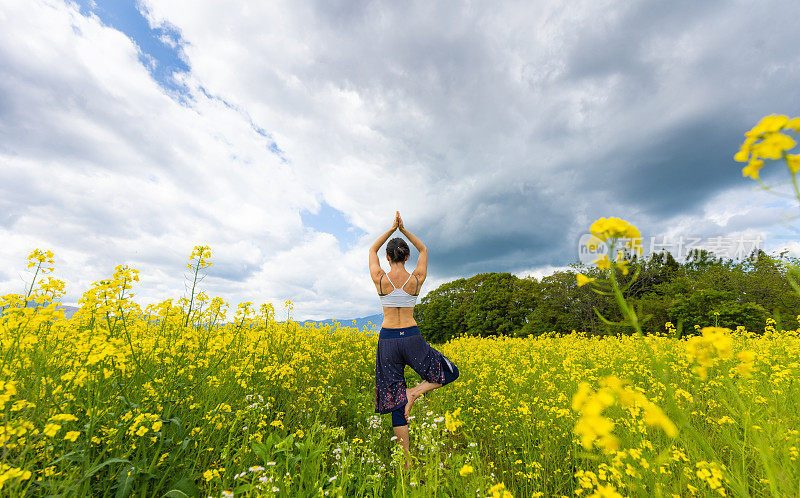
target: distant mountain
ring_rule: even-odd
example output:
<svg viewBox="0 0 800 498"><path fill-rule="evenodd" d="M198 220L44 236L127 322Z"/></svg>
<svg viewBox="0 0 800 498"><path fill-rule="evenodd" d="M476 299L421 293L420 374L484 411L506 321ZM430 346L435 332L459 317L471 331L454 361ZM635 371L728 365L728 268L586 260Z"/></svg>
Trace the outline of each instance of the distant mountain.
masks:
<svg viewBox="0 0 800 498"><path fill-rule="evenodd" d="M383 319L383 314L380 313L353 319L329 319L317 321L313 320L306 320L298 323L302 325L312 325L316 324L320 326L331 325L336 321L342 326L358 328L362 330L367 329L379 330ZM74 306L60 305L58 307L63 310L67 319L71 318L79 308ZM32 307L37 305L31 302L27 305ZM1 315L3 310L0 310ZM355 319L355 324L352 323Z"/></svg>
<svg viewBox="0 0 800 498"><path fill-rule="evenodd" d="M65 319L70 319L75 312L79 309L78 307L62 305L58 307L63 310L65 315Z"/></svg>
<svg viewBox="0 0 800 498"><path fill-rule="evenodd" d="M381 313L353 319L328 319L319 321L311 320L306 320L298 323L304 325L312 325L316 324L320 326L333 325L333 321L337 321L341 326L354 327L358 328L362 330L366 329L370 329L378 330L383 320L383 314ZM355 325L352 323L355 319ZM367 323L371 321L371 325Z"/></svg>
<svg viewBox="0 0 800 498"><path fill-rule="evenodd" d="M64 311L65 317L67 319L71 318L74 313L79 309L78 307L70 306L59 304L57 304L57 309L60 309ZM32 301L31 301L26 304L26 307L43 307L49 305L46 303L38 304ZM2 315L2 310L0 310L0 315Z"/></svg>

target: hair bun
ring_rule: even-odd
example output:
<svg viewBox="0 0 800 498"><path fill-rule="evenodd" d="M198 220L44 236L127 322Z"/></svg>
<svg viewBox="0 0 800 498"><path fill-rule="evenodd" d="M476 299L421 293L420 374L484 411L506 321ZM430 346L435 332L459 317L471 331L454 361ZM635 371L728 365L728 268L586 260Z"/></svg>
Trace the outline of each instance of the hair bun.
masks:
<svg viewBox="0 0 800 498"><path fill-rule="evenodd" d="M401 238L397 237L390 240L386 247L387 255L389 255L391 262L404 262L406 258L410 253L410 250L407 243Z"/></svg>

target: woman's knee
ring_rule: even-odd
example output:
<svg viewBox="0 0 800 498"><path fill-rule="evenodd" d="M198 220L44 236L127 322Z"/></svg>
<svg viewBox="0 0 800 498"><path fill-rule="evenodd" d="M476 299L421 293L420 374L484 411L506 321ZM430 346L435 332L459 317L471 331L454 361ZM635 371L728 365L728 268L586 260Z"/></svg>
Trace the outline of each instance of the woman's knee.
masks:
<svg viewBox="0 0 800 498"><path fill-rule="evenodd" d="M449 364L453 367L451 372L446 366L443 368L444 372L444 383L441 385L445 385L451 383L459 377L460 373L456 365L451 363Z"/></svg>

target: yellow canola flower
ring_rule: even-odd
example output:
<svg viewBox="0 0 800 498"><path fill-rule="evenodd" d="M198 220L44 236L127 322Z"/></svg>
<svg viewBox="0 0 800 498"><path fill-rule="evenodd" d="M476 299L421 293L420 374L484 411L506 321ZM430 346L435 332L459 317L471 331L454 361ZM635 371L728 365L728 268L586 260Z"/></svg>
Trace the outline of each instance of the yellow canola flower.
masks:
<svg viewBox="0 0 800 498"><path fill-rule="evenodd" d="M579 287L596 280L595 278L591 278L584 275L580 273L579 272L576 276L577 280L577 284Z"/></svg>
<svg viewBox="0 0 800 498"><path fill-rule="evenodd" d="M53 416L48 420L55 422L60 422L75 421L79 419L75 416L71 414L61 413L63 414L58 414Z"/></svg>
<svg viewBox="0 0 800 498"><path fill-rule="evenodd" d="M211 256L211 251L210 246L206 245L199 245L195 246L189 258L190 261L196 258L198 259L197 264L198 269L202 269L211 265L212 263L209 259ZM189 269L193 269L192 265L188 263L187 268Z"/></svg>
<svg viewBox="0 0 800 498"><path fill-rule="evenodd" d="M572 406L573 410L579 412L579 417L574 428L574 433L579 436L582 446L589 451L594 443L609 453L619 447L618 439L610 433L614 427L613 421L602 415L602 411L614 404L614 398L610 391L603 389L595 393L591 389L588 383L582 382L573 398Z"/></svg>
<svg viewBox="0 0 800 498"><path fill-rule="evenodd" d="M590 498L622 498L623 496L616 489L613 485L609 484L610 485L599 485L593 494L589 495Z"/></svg>
<svg viewBox="0 0 800 498"><path fill-rule="evenodd" d="M610 239L627 239L623 247L638 254L643 254L641 235L638 229L633 225L622 219L621 218L600 218L591 225L590 230L592 235L586 246L592 251L596 250L601 242L606 242ZM600 269L608 269L612 266L608 255L605 254L598 257L594 262ZM626 276L628 272L627 261L623 260L623 252L617 252L615 259L615 263ZM612 250L613 242L608 248Z"/></svg>
<svg viewBox="0 0 800 498"><path fill-rule="evenodd" d="M614 217L608 218L603 217L595 221L590 227L591 233L600 240L605 241L610 238L640 238L641 236L637 228L626 221L622 219Z"/></svg>
<svg viewBox="0 0 800 498"><path fill-rule="evenodd" d="M791 174L797 174L798 171L800 171L800 155L796 154L787 154L786 159L787 165L790 170Z"/></svg>
<svg viewBox="0 0 800 498"><path fill-rule="evenodd" d="M513 498L513 496L505 487L504 483L501 482L491 487L488 492L487 496L493 498Z"/></svg>
<svg viewBox="0 0 800 498"><path fill-rule="evenodd" d="M599 257L593 262L601 269L609 269L610 267L610 261L608 255L603 255Z"/></svg>
<svg viewBox="0 0 800 498"><path fill-rule="evenodd" d="M752 371L754 367L755 355L753 351L746 350L738 353L737 357L740 361L739 365L737 366L736 370L739 375L743 377L749 377L752 375Z"/></svg>
<svg viewBox="0 0 800 498"><path fill-rule="evenodd" d="M49 437L54 437L56 433L60 430L61 426L57 424L52 423L48 423L45 427L42 433Z"/></svg>
<svg viewBox="0 0 800 498"><path fill-rule="evenodd" d="M9 466L0 462L0 489L2 489L7 481L15 479L26 480L30 478L32 474L31 471Z"/></svg>
<svg viewBox="0 0 800 498"><path fill-rule="evenodd" d="M28 256L28 268L31 268L40 264L40 269L41 273L51 272L53 269L52 265L54 264L53 256L55 256L51 250L43 251L37 248Z"/></svg>
<svg viewBox="0 0 800 498"><path fill-rule="evenodd" d="M707 378L707 369L713 365L718 358L726 359L731 357L733 340L731 336L731 330L723 327L705 327L700 330L702 335L693 337L688 340L686 346L686 350L690 360L694 360L697 364L695 370L703 380Z"/></svg>
<svg viewBox="0 0 800 498"><path fill-rule="evenodd" d="M616 266L620 269L623 274L623 275L627 275L629 272L628 261L627 261L623 259L623 255L620 251L618 254L617 252L616 262Z"/></svg>
<svg viewBox="0 0 800 498"><path fill-rule="evenodd" d="M697 469L696 474L698 478L706 482L712 490L717 490L723 496L725 496L724 489L722 488L723 476L722 470L726 467L715 462L701 461L696 464Z"/></svg>
<svg viewBox="0 0 800 498"><path fill-rule="evenodd" d="M764 165L763 159L780 159L785 156L786 151L795 147L796 141L791 137L781 132L781 130L789 130L800 131L800 118L794 118L790 120L787 116L773 114L763 118L760 122L745 134L745 140L740 147L738 152L733 156L735 161L749 163L742 169L742 175L755 179L759 179L759 171ZM796 174L800 167L797 156L787 155L787 164L792 174Z"/></svg>
<svg viewBox="0 0 800 498"><path fill-rule="evenodd" d="M747 132L745 133L745 137L754 139L766 133L771 133L779 131L789 122L789 118L784 115L771 114L761 119L757 125Z"/></svg>
<svg viewBox="0 0 800 498"><path fill-rule="evenodd" d="M600 244L604 242L603 240L594 235L591 235L589 239L586 243L585 246L591 251L596 251Z"/></svg>
<svg viewBox="0 0 800 498"><path fill-rule="evenodd" d="M615 376L611 375L601 380L601 388L594 393L588 383L582 382L572 399L572 409L580 414L574 428L575 434L579 436L583 447L588 450L595 444L605 451L610 452L617 450L619 446L619 440L610 433L614 427L614 422L603 415L603 411L614 404L616 399L622 407L627 409L640 408L644 413L644 420L647 425L662 429L669 437L674 438L679 434L675 425L660 408L649 400L640 392L625 386L625 382Z"/></svg>
<svg viewBox="0 0 800 498"><path fill-rule="evenodd" d="M449 432L455 433L458 428L464 425L463 422L458 419L458 417L461 411L461 408L457 408L451 415L448 410L445 414L445 426Z"/></svg>
<svg viewBox="0 0 800 498"><path fill-rule="evenodd" d="M796 144L795 140L788 136L782 133L770 133L764 137L762 141L756 144L751 147L751 153L756 157L767 159L780 159L784 151L793 148Z"/></svg>
<svg viewBox="0 0 800 498"><path fill-rule="evenodd" d="M475 480L480 495L501 479L514 479L514 488L527 496L536 495L523 489L555 489L571 479L570 462L548 461L540 446L533 451L513 451L533 433L554 442L570 456L583 439L572 433L584 404L605 404L596 391L605 391L612 406L603 411L587 406L583 424L597 436L590 438L593 450L599 454L603 446L611 448L625 430L625 449L589 463L594 471L575 476L576 496L627 494L656 494L659 483L664 483L664 494L688 495L687 482L699 487L698 495L718 494L705 483L716 478L712 468L696 469L697 456L690 458L653 431L648 424L671 428L665 415L644 397L661 404L665 392L673 392L677 403L699 424L712 427L704 435L743 434L738 427L753 431L783 459L800 459L797 437L775 432L771 421L793 416L783 403L772 409L773 400L788 399L797 394L793 381L800 368L798 337L782 334L774 325L772 334L748 336L732 333L735 359L724 364L732 374L758 360L759 382L743 382L735 388L755 403L753 414L769 415L745 421L736 414L721 418L720 404L731 401L722 382L698 382L686 357L687 340L663 337L592 337L580 332L545 334L533 337L460 337L446 343L443 351L471 375L462 376L464 401L460 414L485 450L501 457L486 466L498 476L482 486L478 462L474 468L468 460L452 468L450 477L460 476L463 485ZM134 374L134 354L173 373L184 383L204 382L224 395L211 410L195 391L186 396L184 409L203 417L203 423L190 431L197 452L210 457L198 473L202 482L216 483L215 467L218 448L213 441L219 431L236 430L235 417L252 402L245 439L262 441L278 408L289 404L285 433L307 431L300 410L333 410L364 387L353 378L368 378L377 337L355 334L346 326L309 327L280 325L270 318L281 305L254 307L242 326L223 317L228 304L209 298L195 326L186 326L177 299L151 307L146 316L117 314L115 290L122 291L120 282L107 281L95 296L99 299L85 318L45 327L18 327L19 321L0 329L6 348L14 339L40 336L40 347L53 347L42 382L62 403L62 410L37 407L43 417L23 434L21 423L30 413L14 410L4 436L9 446L25 436L19 447L39 444L34 436L50 421L65 429L42 441L43 449L52 444L54 459L84 443L82 421L103 418L102 409L50 415L82 404L78 398L86 389L72 389L80 380L87 389L109 382L116 376L129 377ZM121 412L114 423L102 426L85 442L95 450L117 456L127 448L109 444L133 436L141 426L156 432L167 432L168 424L157 419L164 407L154 406L152 417L135 409ZM5 375L20 377L20 384L0 380L0 397L11 396L3 407L22 406L34 364L20 362L18 372L10 370ZM659 384L643 349L646 340L676 375L670 377L671 386ZM153 382L143 380L139 387L145 397L160 398L167 378L158 373ZM30 460L26 464L40 479L58 479L62 470ZM109 312L112 326L118 316L136 340L129 346L121 324L112 330L104 313ZM646 394L618 380L626 377L649 387ZM759 477L753 480L754 495L770 493ZM137 445L156 448L142 438L153 440L153 432L146 432ZM254 395L240 396L239 390L221 390L237 384ZM717 437L708 440L715 451L727 442ZM7 481L6 494L27 485ZM599 378L613 371L620 378L599 383ZM230 463L238 470L247 469L248 462ZM581 380L589 381L570 399ZM673 463L656 460L662 452ZM352 446L367 447L358 438ZM688 323L682 330L694 334ZM4 309L0 322L10 316ZM291 492L287 481L279 485Z"/></svg>
<svg viewBox="0 0 800 498"><path fill-rule="evenodd" d="M790 119L784 126L785 129L791 129L796 132L800 132L800 117L797 117Z"/></svg>

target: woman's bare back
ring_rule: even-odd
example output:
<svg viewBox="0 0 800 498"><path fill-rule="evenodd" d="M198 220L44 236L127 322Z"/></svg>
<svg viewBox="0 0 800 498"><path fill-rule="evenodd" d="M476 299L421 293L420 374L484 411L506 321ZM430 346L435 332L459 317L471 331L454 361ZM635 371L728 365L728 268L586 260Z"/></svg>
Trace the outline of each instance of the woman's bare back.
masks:
<svg viewBox="0 0 800 498"><path fill-rule="evenodd" d="M393 276L384 272L378 277L378 281L374 282L379 295L389 294L396 289L391 284L399 285L406 281L406 285L402 287L403 291L411 295L418 295L420 288L426 277L420 278L412 272L410 275L407 271L404 275L398 272ZM383 307L383 311L384 317L382 327L389 328L402 328L417 325L413 315L414 307ZM392 282L387 282L387 276Z"/></svg>

